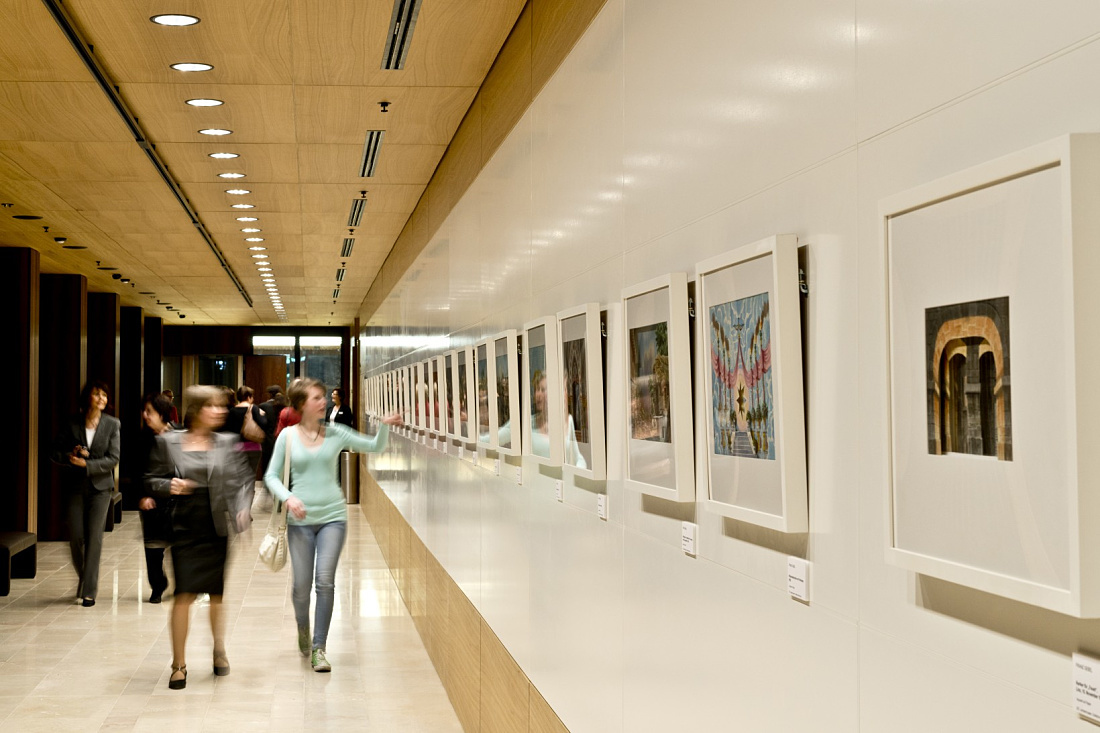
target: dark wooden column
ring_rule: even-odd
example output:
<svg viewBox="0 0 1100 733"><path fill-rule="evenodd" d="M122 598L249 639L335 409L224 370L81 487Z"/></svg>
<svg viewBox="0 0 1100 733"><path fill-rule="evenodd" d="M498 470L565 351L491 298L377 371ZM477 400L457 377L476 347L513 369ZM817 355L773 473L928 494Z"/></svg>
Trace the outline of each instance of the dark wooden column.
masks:
<svg viewBox="0 0 1100 733"><path fill-rule="evenodd" d="M119 392L116 400L117 414L121 422L121 438L122 448L120 466L120 489L123 495L123 509L136 510L139 493L133 489L135 481L141 481L139 474L143 463L131 447L138 445L137 439L142 423L141 413L144 394L144 314L142 308L122 306L120 310L120 339Z"/></svg>
<svg viewBox="0 0 1100 733"><path fill-rule="evenodd" d="M50 275L40 277L40 329L43 336L40 341L39 414L39 432L38 530L39 540L61 540L67 537L65 522L65 497L59 469L51 460L54 438L70 417L77 412L79 393L86 380L87 302L87 281L83 275Z"/></svg>
<svg viewBox="0 0 1100 733"><path fill-rule="evenodd" d="M11 408L6 419L0 421L0 444L6 447L7 458L0 461L0 502L5 508L0 514L0 531L37 531L37 500L39 441L38 429L39 371L39 293L40 259L38 251L27 248L0 248L0 311L4 316L0 321L0 339L8 353L8 358L0 360L0 383L4 384Z"/></svg>
<svg viewBox="0 0 1100 733"><path fill-rule="evenodd" d="M109 389L109 400L106 412L118 418L120 346L120 296L116 293L106 293L88 292L87 297L87 375L89 380L97 380L106 383Z"/></svg>
<svg viewBox="0 0 1100 733"><path fill-rule="evenodd" d="M146 316L144 323L144 383L146 393L159 392L163 390L161 375L161 363L163 355L163 323L160 317Z"/></svg>

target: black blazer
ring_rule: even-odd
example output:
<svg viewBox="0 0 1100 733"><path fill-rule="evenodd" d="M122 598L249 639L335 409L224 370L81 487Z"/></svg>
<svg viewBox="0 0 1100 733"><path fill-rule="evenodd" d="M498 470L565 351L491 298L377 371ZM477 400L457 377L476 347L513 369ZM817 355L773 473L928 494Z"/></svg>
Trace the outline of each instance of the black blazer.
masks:
<svg viewBox="0 0 1100 733"><path fill-rule="evenodd" d="M334 420L330 419L332 408L330 407L326 416L326 422L333 422L345 425L350 427L354 427L354 418L350 409L347 405L341 405L336 415Z"/></svg>
<svg viewBox="0 0 1100 733"><path fill-rule="evenodd" d="M213 433L214 445L208 480L212 516L217 535L227 536L231 525L240 511L250 508L253 500L255 477L243 452L236 450L237 438L231 434ZM182 450L182 440L187 431L172 431L157 436L155 445L150 457L145 482L147 492L159 502L170 499L170 486L172 478L177 475L176 466Z"/></svg>
<svg viewBox="0 0 1100 733"><path fill-rule="evenodd" d="M114 471L119 462L120 454L120 421L110 415L102 414L91 446L87 445L84 416L80 414L70 419L64 428L56 435L52 459L65 468L65 477L71 488L81 488L86 480L94 490L109 492L115 488ZM77 444L90 451L84 468L72 465L69 460L73 449Z"/></svg>

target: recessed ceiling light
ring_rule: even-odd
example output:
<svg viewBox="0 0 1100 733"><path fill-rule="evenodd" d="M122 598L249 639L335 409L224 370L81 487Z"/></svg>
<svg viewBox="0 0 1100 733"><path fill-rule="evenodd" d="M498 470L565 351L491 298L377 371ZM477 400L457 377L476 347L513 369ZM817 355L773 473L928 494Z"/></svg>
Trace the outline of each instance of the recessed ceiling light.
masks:
<svg viewBox="0 0 1100 733"><path fill-rule="evenodd" d="M246 189L227 189L225 192L232 195L245 195L251 193L251 191Z"/></svg>
<svg viewBox="0 0 1100 733"><path fill-rule="evenodd" d="M41 220L43 216L37 215L13 215L12 219L13 218L19 220Z"/></svg>
<svg viewBox="0 0 1100 733"><path fill-rule="evenodd" d="M170 65L172 69L183 72L199 72L212 70L213 66L209 64L194 62L184 62Z"/></svg>
<svg viewBox="0 0 1100 733"><path fill-rule="evenodd" d="M253 246L248 248L251 251L266 251L267 247L257 246Z"/></svg>
<svg viewBox="0 0 1100 733"><path fill-rule="evenodd" d="M221 136L228 135L232 134L232 131L227 129L213 128L209 128L197 131L201 134L213 136Z"/></svg>
<svg viewBox="0 0 1100 733"><path fill-rule="evenodd" d="M257 233L262 231L262 229L254 227L241 228L241 231L245 233Z"/></svg>
<svg viewBox="0 0 1100 733"><path fill-rule="evenodd" d="M71 250L82 250L87 248L86 246L76 245L64 245L63 248Z"/></svg>
<svg viewBox="0 0 1100 733"><path fill-rule="evenodd" d="M254 205L250 204L234 204L231 208L242 209L249 209L254 208Z"/></svg>
<svg viewBox="0 0 1100 733"><path fill-rule="evenodd" d="M186 100L186 104L196 107L213 107L220 106L224 104L222 100L207 98L196 98L192 99Z"/></svg>
<svg viewBox="0 0 1100 733"><path fill-rule="evenodd" d="M267 267L260 267L259 266L258 271L263 272L268 272L272 271L272 269Z"/></svg>
<svg viewBox="0 0 1100 733"><path fill-rule="evenodd" d="M222 152L217 153L213 153L207 156L216 159L231 159L239 157L239 154L234 153Z"/></svg>
<svg viewBox="0 0 1100 733"><path fill-rule="evenodd" d="M246 177L246 174L240 173L222 173L217 176L224 179L238 179Z"/></svg>
<svg viewBox="0 0 1100 733"><path fill-rule="evenodd" d="M199 18L194 16L179 14L163 14L150 17L150 20L155 23L164 26L181 27L194 25L200 22Z"/></svg>
<svg viewBox="0 0 1100 733"><path fill-rule="evenodd" d="M251 258L258 259L268 259L268 255L264 254L254 254Z"/></svg>
<svg viewBox="0 0 1100 733"><path fill-rule="evenodd" d="M240 222L251 222L258 221L257 217L244 216L246 217L237 217L236 220Z"/></svg>
<svg viewBox="0 0 1100 733"><path fill-rule="evenodd" d="M256 237L249 237L244 239L246 240L244 241L251 242L260 242L265 241L264 238Z"/></svg>

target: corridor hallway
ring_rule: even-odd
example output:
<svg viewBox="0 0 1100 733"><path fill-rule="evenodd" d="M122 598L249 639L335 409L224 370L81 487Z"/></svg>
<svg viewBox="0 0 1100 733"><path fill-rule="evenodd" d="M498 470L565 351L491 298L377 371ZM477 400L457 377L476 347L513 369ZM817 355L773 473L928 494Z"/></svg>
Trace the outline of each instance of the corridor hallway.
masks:
<svg viewBox="0 0 1100 733"><path fill-rule="evenodd" d="M99 597L95 607L82 608L75 597L76 580L66 542L39 543L37 578L12 581L12 594L0 599L0 730L22 733L37 731L303 731L461 731L461 727L359 506L349 506L348 540L338 569L335 606L328 646L332 674L316 674L297 652L294 616L290 598L290 565L274 574L258 562L256 551L270 515L257 514L252 530L231 544L225 599L230 676L214 677L211 668L212 645L206 603L195 603L187 649L188 677L186 690L169 691L170 642L167 620L172 601L171 585L162 605L150 604L138 513L128 511L113 533L105 534Z"/></svg>

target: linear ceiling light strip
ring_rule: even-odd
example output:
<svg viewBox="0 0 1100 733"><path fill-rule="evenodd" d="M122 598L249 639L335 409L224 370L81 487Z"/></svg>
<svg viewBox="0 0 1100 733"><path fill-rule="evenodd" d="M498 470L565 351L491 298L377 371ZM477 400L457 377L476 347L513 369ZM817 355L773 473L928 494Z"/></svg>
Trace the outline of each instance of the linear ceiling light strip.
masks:
<svg viewBox="0 0 1100 733"><path fill-rule="evenodd" d="M116 86L96 59L87 43L77 30L75 24L58 0L41 0L46 7L127 127L137 143L143 150L209 247L248 305L253 308L253 301L196 213L189 204L179 185L158 155L134 116L123 101Z"/></svg>
<svg viewBox="0 0 1100 733"><path fill-rule="evenodd" d="M389 34L382 62L381 68L387 70L403 70L408 50L411 43L412 35L421 4L421 0L395 0L389 28Z"/></svg>
<svg viewBox="0 0 1100 733"><path fill-rule="evenodd" d="M341 253L341 257L345 258L350 257L355 243L355 238L344 238Z"/></svg>
<svg viewBox="0 0 1100 733"><path fill-rule="evenodd" d="M384 130L370 130L367 133L360 170L359 173L360 177L373 177L378 160L379 150L384 134Z"/></svg>
<svg viewBox="0 0 1100 733"><path fill-rule="evenodd" d="M366 202L366 198L360 198L353 201L350 211L347 223L347 227L359 227L363 215Z"/></svg>

